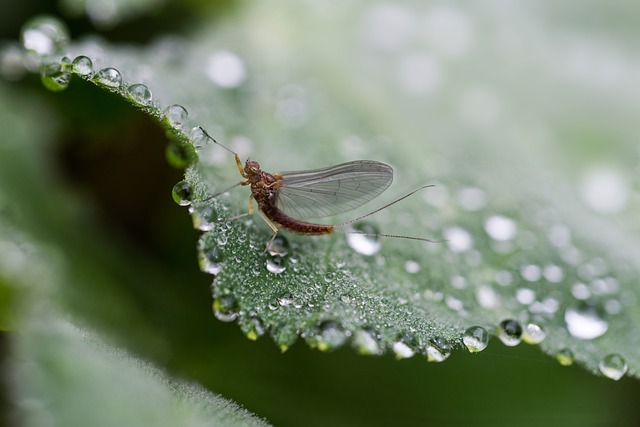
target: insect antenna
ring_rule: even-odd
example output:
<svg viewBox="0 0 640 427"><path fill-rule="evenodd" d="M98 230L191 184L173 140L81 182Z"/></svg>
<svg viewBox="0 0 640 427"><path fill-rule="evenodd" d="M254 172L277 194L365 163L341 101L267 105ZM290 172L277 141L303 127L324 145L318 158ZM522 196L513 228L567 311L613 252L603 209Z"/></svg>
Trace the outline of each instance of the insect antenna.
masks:
<svg viewBox="0 0 640 427"><path fill-rule="evenodd" d="M399 202L421 190L430 187L434 187L434 185L423 185L417 189L410 192L399 198L388 203L383 206L356 218L339 224L334 225L334 227L340 227L354 223L372 215L393 205ZM393 237L399 237L398 235ZM422 239L416 239L419 240L424 240Z"/></svg>
<svg viewBox="0 0 640 427"><path fill-rule="evenodd" d="M211 139L214 143L223 148L232 154L237 155L237 153L233 151L233 150L219 142L208 133L205 129L200 126L197 127L207 136L207 137Z"/></svg>

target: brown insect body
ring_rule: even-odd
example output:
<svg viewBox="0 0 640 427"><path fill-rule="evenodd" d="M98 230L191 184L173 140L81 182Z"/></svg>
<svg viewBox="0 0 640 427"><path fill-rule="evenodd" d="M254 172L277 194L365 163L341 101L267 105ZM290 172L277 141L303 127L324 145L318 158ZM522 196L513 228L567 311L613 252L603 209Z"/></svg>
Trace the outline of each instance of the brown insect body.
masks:
<svg viewBox="0 0 640 427"><path fill-rule="evenodd" d="M334 231L334 226L328 225L309 223L294 219L283 212L277 207L277 193L281 185L279 181L280 178L278 174L275 175L262 171L258 162L247 160L243 169L246 180L243 184L251 187L251 197L256 200L259 210L266 219L286 230L293 233L304 235L320 235L329 234Z"/></svg>

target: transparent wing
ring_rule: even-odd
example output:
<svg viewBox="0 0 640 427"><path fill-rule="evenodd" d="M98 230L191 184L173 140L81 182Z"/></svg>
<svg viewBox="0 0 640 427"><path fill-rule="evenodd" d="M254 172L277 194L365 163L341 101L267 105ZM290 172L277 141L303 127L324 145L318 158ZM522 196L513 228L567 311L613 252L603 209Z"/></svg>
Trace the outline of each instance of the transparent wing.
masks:
<svg viewBox="0 0 640 427"><path fill-rule="evenodd" d="M276 206L289 216L296 218L317 218L335 215L357 208L381 194L391 183L393 179L393 169L389 166L378 161L358 160L322 169L294 172L282 172L280 182L282 186L277 193Z"/></svg>

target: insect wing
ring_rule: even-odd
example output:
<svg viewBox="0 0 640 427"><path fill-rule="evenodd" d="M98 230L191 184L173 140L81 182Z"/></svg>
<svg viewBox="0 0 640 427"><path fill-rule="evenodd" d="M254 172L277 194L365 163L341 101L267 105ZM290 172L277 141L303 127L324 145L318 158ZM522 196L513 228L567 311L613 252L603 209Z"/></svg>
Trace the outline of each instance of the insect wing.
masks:
<svg viewBox="0 0 640 427"><path fill-rule="evenodd" d="M284 213L295 218L317 218L335 215L349 211L359 207L381 194L391 183L393 179L393 169L389 166L378 161L359 160L345 163L327 168L305 171L280 173L282 178L278 181L283 185L278 189L276 204Z"/></svg>

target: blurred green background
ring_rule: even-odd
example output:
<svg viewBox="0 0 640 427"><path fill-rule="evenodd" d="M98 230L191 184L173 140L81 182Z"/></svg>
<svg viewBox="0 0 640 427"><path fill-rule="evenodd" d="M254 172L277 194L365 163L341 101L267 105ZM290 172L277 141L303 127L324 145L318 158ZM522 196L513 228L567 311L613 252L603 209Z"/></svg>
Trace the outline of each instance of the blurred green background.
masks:
<svg viewBox="0 0 640 427"><path fill-rule="evenodd" d="M196 381L276 425L532 425L631 426L640 424L639 383L630 377L615 383L575 367L564 368L532 346L508 348L493 340L487 350L476 356L457 351L443 364L428 364L420 358L396 362L391 356L371 358L359 356L348 348L324 355L299 342L283 355L268 337L251 343L234 324L224 324L211 316L210 277L199 271L196 260L197 234L185 209L171 201L171 187L182 178L182 171L169 167L164 154L168 140L157 124L119 98L78 80L62 93L50 93L41 86L38 76L26 75L12 81L0 80L0 127L3 131L0 182L4 238L18 229L25 241L34 240L61 270L56 286L41 285L25 291L20 283L26 278L5 267L2 290L13 307L31 306L29 299L49 299L62 307L69 317L103 333L113 345L123 347L180 378ZM103 15L95 11L125 2L56 1L0 2L0 39L18 41L20 26L34 14L53 13L68 22L73 39L96 33L110 41L143 44L168 33L187 36L195 26L242 25L239 10L253 7L249 3L186 1L131 2L118 13ZM615 32L617 40L629 41L637 35L631 13L620 6L534 4L529 2L520 5L494 4L490 13L514 13L510 8L532 8L551 27L572 25L601 34ZM592 148L564 146L551 152L559 155L548 162L562 165L576 163L576 181L595 160L605 157L614 164L630 150L635 161L637 148L627 143L622 150L611 146L609 138L597 138L588 122L569 131L583 131ZM1 334L2 359L9 360L16 338L15 326L30 330L24 315L17 312L6 321L8 331ZM536 91L535 82L514 76L503 85L516 93ZM5 412L9 413L15 384L7 379L2 388ZM327 44L339 40L333 28L326 28ZM480 6L458 5L472 17ZM542 143L533 150L544 156L551 150ZM535 70L523 70L523 75L535 79ZM415 81L418 92L430 82ZM543 111L549 120L553 123L555 111ZM526 104L523 114L540 106ZM592 106L596 117L605 106ZM335 3L334 8L347 8L354 5ZM625 136L634 129L616 129ZM571 158L573 152L587 153Z"/></svg>

